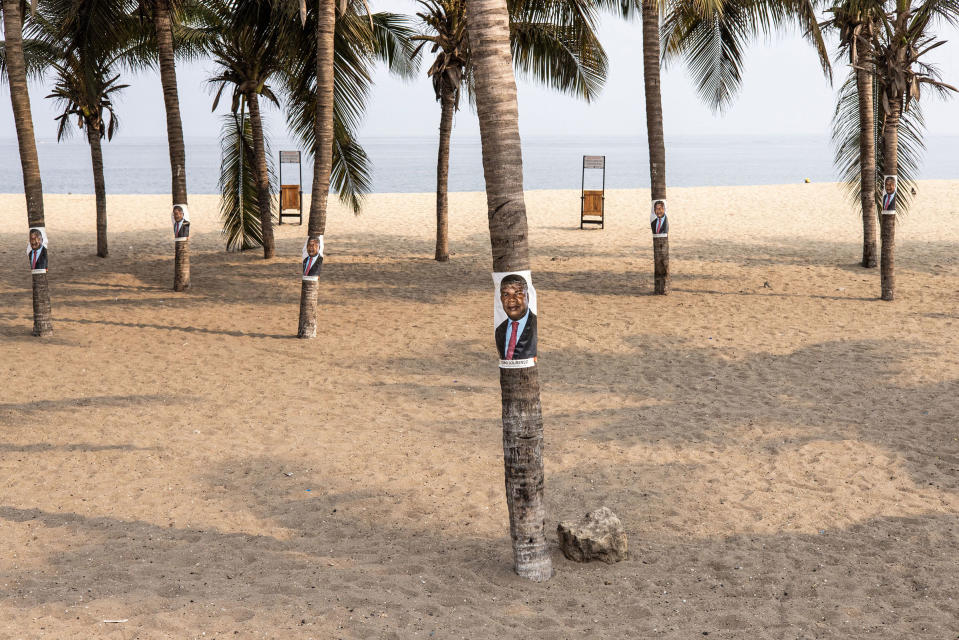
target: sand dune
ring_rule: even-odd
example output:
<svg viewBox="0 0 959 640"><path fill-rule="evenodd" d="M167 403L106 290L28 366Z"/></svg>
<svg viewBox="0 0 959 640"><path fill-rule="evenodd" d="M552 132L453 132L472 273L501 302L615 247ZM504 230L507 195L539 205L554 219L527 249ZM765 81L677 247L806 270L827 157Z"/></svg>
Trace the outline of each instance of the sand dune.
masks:
<svg viewBox="0 0 959 640"><path fill-rule="evenodd" d="M0 467L0 638L695 638L953 638L959 631L959 433L959 182L924 182L914 207L898 226L898 300L880 303L878 271L859 268L861 223L836 184L670 189L672 294L654 297L646 191L610 192L606 230L578 230L578 191L528 192L533 278L538 290L549 526L604 504L621 516L630 537L631 559L613 566L573 564L554 551L555 578L540 585L513 576L503 484L499 390L491 323L490 255L483 193L451 194L451 263L432 262L432 194L374 195L358 218L336 204L329 217L317 340L296 341L299 251L306 229L287 225L277 228L278 259L223 252L215 196L192 197L192 290L172 292L172 248L166 196L110 196L110 258L95 258L93 196L47 196L55 336L32 339L23 195L0 195Z"/></svg>

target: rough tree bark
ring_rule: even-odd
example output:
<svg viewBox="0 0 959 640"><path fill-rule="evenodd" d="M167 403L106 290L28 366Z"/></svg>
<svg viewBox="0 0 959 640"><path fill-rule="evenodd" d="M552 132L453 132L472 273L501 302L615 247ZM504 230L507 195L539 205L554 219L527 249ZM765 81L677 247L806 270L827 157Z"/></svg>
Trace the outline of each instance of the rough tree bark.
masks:
<svg viewBox="0 0 959 640"><path fill-rule="evenodd" d="M160 67L160 75L164 98L171 170L173 204L188 204L185 159L185 147L179 106L172 33L172 21L169 0L154 0L153 13ZM181 291L190 287L189 239L181 242L175 242L175 258L174 291Z"/></svg>
<svg viewBox="0 0 959 640"><path fill-rule="evenodd" d="M315 137L313 181L308 226L308 238L323 235L325 231L330 178L332 165L333 127L333 82L335 10L334 0L317 0L318 15L316 32L317 46L317 96L314 126ZM298 332L298 338L314 338L316 334L318 281L302 280Z"/></svg>
<svg viewBox="0 0 959 640"><path fill-rule="evenodd" d="M105 186L103 167L103 160L100 130L93 127L89 122L85 124L88 141L90 147L95 191L96 213L97 256L103 258L108 257L107 222Z"/></svg>
<svg viewBox="0 0 959 640"><path fill-rule="evenodd" d="M895 291L894 259L896 214L882 214L880 223L881 247L880 265L881 277L881 300L894 301ZM890 107L884 124L883 135L883 175L896 175L898 170L898 136L901 111L901 95L890 101Z"/></svg>
<svg viewBox="0 0 959 640"><path fill-rule="evenodd" d="M665 153L660 76L660 42L659 3L655 0L642 0L643 55L643 66L651 190L651 200L666 200L666 191ZM653 238L654 260L654 290L656 294L666 295L669 291L669 248L668 237Z"/></svg>
<svg viewBox="0 0 959 640"><path fill-rule="evenodd" d="M493 266L493 272L526 270L530 268L526 212L523 190L522 157L518 123L518 110L509 39L509 19L505 0L471 0L468 5L468 30L473 56L476 102L480 125ZM521 576L538 581L548 580L552 574L551 559L545 533L543 446L543 427L538 376L538 367L518 369L500 368L506 496L509 513L515 572Z"/></svg>
<svg viewBox="0 0 959 640"><path fill-rule="evenodd" d="M860 136L860 157L861 179L860 191L863 223L863 239L862 266L868 268L877 267L876 207L876 169L875 122L873 92L873 74L870 70L857 69L857 92L859 100ZM871 46L867 39L859 44L860 60L869 60L871 56Z"/></svg>
<svg viewBox="0 0 959 640"><path fill-rule="evenodd" d="M29 227L45 227L41 177L27 86L26 68L23 50L21 0L3 0L2 5L6 55L6 66L19 149ZM33 314L34 318L33 336L45 336L53 334L51 306L47 273L32 275ZM24 256L22 264L26 267L28 262Z"/></svg>
<svg viewBox="0 0 959 640"><path fill-rule="evenodd" d="M435 260L441 262L449 261L448 226L448 186L450 143L455 105L455 89L450 87L444 81L441 97L441 118L439 130L439 141L437 171L436 217L436 235Z"/></svg>

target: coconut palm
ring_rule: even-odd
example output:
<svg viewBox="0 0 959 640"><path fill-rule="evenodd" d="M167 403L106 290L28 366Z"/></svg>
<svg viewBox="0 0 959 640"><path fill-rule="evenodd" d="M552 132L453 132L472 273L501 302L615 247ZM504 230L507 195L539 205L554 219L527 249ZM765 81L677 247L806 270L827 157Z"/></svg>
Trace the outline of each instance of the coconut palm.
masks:
<svg viewBox="0 0 959 640"><path fill-rule="evenodd" d="M872 58L872 47L875 31L878 27L878 14L882 11L881 0L846 0L828 9L834 16L820 25L825 30L836 30L838 34L841 54L847 55L855 78L855 95L859 123L854 129L860 133L858 137L858 188L854 189L862 208L863 238L862 266L868 268L877 267L876 216L877 193L876 186L876 132L873 94L875 71ZM837 107L837 117L844 97L848 92L844 84ZM842 155L837 153L837 163L843 164ZM838 143L843 138L833 137Z"/></svg>
<svg viewBox="0 0 959 640"><path fill-rule="evenodd" d="M209 82L218 88L213 105L215 110L225 89L232 87L231 111L235 116L242 106L249 108L249 119L252 129L255 160L255 179L257 185L261 235L265 259L272 258L275 254L270 188L265 141L259 101L261 96L279 107L279 101L269 84L282 70L280 51L283 46L280 19L275 15L279 7L269 2L239 2L231 0L206 0L209 33L214 34L208 49L217 67L217 74Z"/></svg>
<svg viewBox="0 0 959 640"><path fill-rule="evenodd" d="M408 77L415 73L417 61L409 59L413 48L409 39L413 34L403 17L388 13L370 14L362 0L342 2L337 8L323 0L314 11L301 4L304 27L295 22L289 24L284 36L285 91L288 101L287 117L290 127L306 147L314 151L314 173L307 238L321 236L325 233L328 196L331 183L358 213L360 205L360 195L369 189L370 179L366 155L356 142L354 133L361 120L372 83L373 66L378 61L383 61L393 73ZM298 336L302 338L315 338L318 282L305 280L302 284Z"/></svg>
<svg viewBox="0 0 959 640"><path fill-rule="evenodd" d="M242 251L262 246L260 207L259 202L260 192L256 168L257 164L254 140L254 132L250 119L246 116L245 109L241 107L239 117L235 114L223 115L221 134L221 166L219 180L221 196L221 217L228 251ZM270 184L275 184L275 175L268 139L265 135L263 139L268 167L268 177Z"/></svg>
<svg viewBox="0 0 959 640"><path fill-rule="evenodd" d="M510 22L509 34L512 56L516 68L532 78L558 90L590 101L597 96L605 80L607 66L605 53L596 35L595 4L581 0L509 0L508 7ZM437 217L435 259L443 263L449 259L448 236L448 176L450 141L454 112L458 109L461 91L470 91L472 80L469 39L466 34L466 0L418 0L425 11L417 13L427 33L412 38L421 42L415 52L429 43L431 53L438 54L427 73L432 79L435 96L441 106L440 133L437 168Z"/></svg>
<svg viewBox="0 0 959 640"><path fill-rule="evenodd" d="M92 60L75 50L67 54L65 61L52 65L58 79L48 98L55 98L62 106L57 133L58 142L70 132L69 121L76 116L78 126L85 129L91 152L96 204L97 253L98 257L108 257L106 198L101 141L104 137L110 141L118 128L118 120L113 108L113 95L130 85L118 83L119 75L112 75L112 69L102 58Z"/></svg>
<svg viewBox="0 0 959 640"><path fill-rule="evenodd" d="M932 31L937 22L959 23L959 4L954 0L896 0L892 10L879 15L878 36L874 42L875 69L879 82L879 97L882 113L882 173L886 176L899 174L899 139L902 115L909 110L912 104L920 99L923 85L943 96L958 89L943 82L936 67L925 61L925 55L946 42L938 39ZM880 241L881 299L891 301L895 296L894 252L896 215L880 215Z"/></svg>
<svg viewBox="0 0 959 640"><path fill-rule="evenodd" d="M643 42L643 75L651 192L651 200L666 200L666 161L663 122L661 90L660 51L660 8L657 0L642 0L641 11ZM653 237L654 261L654 293L667 296L669 290L669 250L668 237Z"/></svg>
<svg viewBox="0 0 959 640"><path fill-rule="evenodd" d="M661 4L655 0L643 0L643 19L644 77L646 82L647 126L650 148L650 168L652 200L665 199L665 158L661 101L658 97L660 68L656 61L661 36L664 48L664 59L668 61L680 57L684 59L704 101L717 112L726 109L741 86L743 60L748 40L758 35L771 36L776 30L798 24L806 38L816 49L824 73L831 79L831 67L828 54L811 0L708 0L701 2L686 0L666 0ZM654 238L655 286L656 293L666 293L668 289L668 238ZM665 8L665 16L660 33L652 27L659 27L659 7Z"/></svg>
<svg viewBox="0 0 959 640"><path fill-rule="evenodd" d="M331 185L342 200L358 214L361 210L362 196L372 188L372 169L367 155L356 139L355 133L361 123L372 89L374 65L384 63L391 73L407 79L416 73L418 59L409 57L413 47L410 37L414 35L405 16L383 12L368 14L360 1L344 6L345 12L338 12L334 32L334 137L331 176ZM305 28L300 26L298 18L292 15L283 39L287 46L284 56L284 77L283 86L288 126L305 148L312 149L315 143L316 83L316 65L315 12L309 11Z"/></svg>
<svg viewBox="0 0 959 640"><path fill-rule="evenodd" d="M139 43L139 34L133 19L122 11L132 9L130 3L89 0L51 0L41 4L38 11L28 17L24 26L26 63L29 71L40 78L52 73L55 82L52 92L46 97L55 99L61 108L57 136L58 142L73 133L72 121L85 131L91 154L96 207L97 255L105 258L108 254L106 198L101 140L112 139L119 125L113 105L115 94L129 85L120 84L118 69L131 48Z"/></svg>
<svg viewBox="0 0 959 640"><path fill-rule="evenodd" d="M476 105L479 118L494 272L526 270L530 268L526 212L523 190L522 157L518 123L518 109L509 38L509 16L505 0L468 0L468 27L471 44ZM545 533L544 474L542 455L543 427L537 366L518 369L500 369L506 490L515 570L519 575L537 581L547 580L552 574L550 551Z"/></svg>
<svg viewBox="0 0 959 640"><path fill-rule="evenodd" d="M21 0L2 0L2 13L5 38L4 47L4 66L9 85L19 149L29 227L44 227L43 193L27 84L27 68L24 55L21 6ZM53 331L49 290L47 274L33 273L32 278L32 289L34 322L33 333L36 337L51 335Z"/></svg>
<svg viewBox="0 0 959 640"><path fill-rule="evenodd" d="M315 80L316 91L314 124L314 166L307 238L321 238L325 233L334 136L334 43L336 16L334 0L317 0L315 17ZM297 337L307 339L316 337L316 317L318 280L309 281L304 279L301 285L301 297ZM304 12L303 21L305 26L307 16Z"/></svg>
<svg viewBox="0 0 959 640"><path fill-rule="evenodd" d="M413 39L422 41L416 52L428 42L432 42L431 53L439 53L427 73L432 80L435 95L441 106L437 168L436 209L436 239L434 260L441 262L449 261L448 226L448 181L450 142L454 111L458 109L461 91L469 59L465 12L466 0L419 0L427 11L416 14L435 35L417 35Z"/></svg>
<svg viewBox="0 0 959 640"><path fill-rule="evenodd" d="M185 151L176 77L174 36L176 0L142 0L142 7L145 13L151 16L164 102L171 170L173 204L188 204ZM174 291L184 291L190 287L189 238L174 243L175 250L174 271Z"/></svg>

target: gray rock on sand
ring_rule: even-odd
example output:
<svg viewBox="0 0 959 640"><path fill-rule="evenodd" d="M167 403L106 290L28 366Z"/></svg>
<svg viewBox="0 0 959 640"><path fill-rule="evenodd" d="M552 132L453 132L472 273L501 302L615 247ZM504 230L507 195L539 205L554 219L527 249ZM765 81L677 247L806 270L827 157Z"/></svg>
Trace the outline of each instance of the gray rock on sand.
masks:
<svg viewBox="0 0 959 640"><path fill-rule="evenodd" d="M567 559L578 562L586 562L597 559L610 564L626 559L627 555L627 536L620 520L609 508L603 507L586 514L579 522L565 521L560 523L557 528L560 547Z"/></svg>

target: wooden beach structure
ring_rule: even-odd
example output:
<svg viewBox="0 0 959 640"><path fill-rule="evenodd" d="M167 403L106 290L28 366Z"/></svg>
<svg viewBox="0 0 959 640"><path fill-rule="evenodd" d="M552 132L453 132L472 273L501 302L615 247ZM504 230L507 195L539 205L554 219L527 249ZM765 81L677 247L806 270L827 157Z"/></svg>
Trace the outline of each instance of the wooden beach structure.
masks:
<svg viewBox="0 0 959 640"><path fill-rule="evenodd" d="M581 211L580 230L587 224L599 225L600 229L604 229L605 199L605 156L596 156L584 155L583 160L581 190ZM601 189L585 190L587 170L594 172L599 169L602 176Z"/></svg>
<svg viewBox="0 0 959 640"><path fill-rule="evenodd" d="M302 164L300 151L279 151L279 170L280 192L278 217L280 226L285 218L298 217L298 224L302 225ZM297 164L298 184L285 184L283 178L283 164Z"/></svg>

